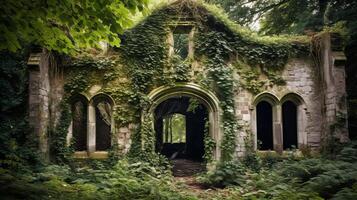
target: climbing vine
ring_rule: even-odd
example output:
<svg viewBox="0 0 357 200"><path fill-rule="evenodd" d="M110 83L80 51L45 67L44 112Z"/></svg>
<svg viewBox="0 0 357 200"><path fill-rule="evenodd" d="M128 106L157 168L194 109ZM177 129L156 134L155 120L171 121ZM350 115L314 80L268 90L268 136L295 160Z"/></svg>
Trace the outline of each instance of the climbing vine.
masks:
<svg viewBox="0 0 357 200"><path fill-rule="evenodd" d="M113 114L116 124L120 127L130 124L139 124L138 128L132 138L131 148L148 152L154 152L155 144L155 135L152 129L152 121L148 117L150 113L144 112L150 104L147 94L154 89L163 85L172 86L179 82L194 82L209 90L214 92L219 99L222 112L221 120L223 132L223 139L221 143L222 155L222 160L231 160L234 156L236 145L236 136L240 127L236 118L234 100L236 87L240 86L254 94L259 92L264 86L281 85L286 84L281 76L281 72L290 57L298 56L308 52L308 45L304 39L298 38L289 39L285 38L265 38L261 39L245 29L234 24L216 8L202 3L187 1L181 1L158 9L132 29L125 32L122 37L122 46L118 49L112 49L110 56L102 57L82 57L77 59L70 64L68 70L71 75L67 78L65 88L67 93L73 94L78 93L89 93L93 85L99 85L99 92L105 92L113 98L118 106ZM183 59L174 54L169 56L168 36L173 27L180 26L179 20L191 20L195 27L194 44L194 58ZM207 153L213 151L215 144L212 138L206 136L205 143L206 160L211 160ZM234 78L236 71L240 77L238 83ZM265 75L266 79L260 79L261 74ZM196 71L198 66L203 70ZM191 71L196 72L193 77Z"/></svg>
<svg viewBox="0 0 357 200"><path fill-rule="evenodd" d="M234 111L234 95L233 91L234 87L233 70L227 66L226 59L229 58L229 49L224 40L221 40L221 33L215 32L209 32L205 34L200 34L198 38L197 52L205 55L210 58L206 60L205 64L207 68L207 78L211 79L214 84L212 86L217 95L220 100L221 106L223 112L222 116L223 128L223 139L221 143L222 155L222 160L232 160L234 152L236 143L236 132L238 127L237 122Z"/></svg>
<svg viewBox="0 0 357 200"><path fill-rule="evenodd" d="M204 134L204 141L205 149L204 158L207 163L209 163L213 161L213 154L216 147L216 143L214 139L210 136L209 131L209 123L206 119Z"/></svg>
<svg viewBox="0 0 357 200"><path fill-rule="evenodd" d="M55 162L59 163L63 163L68 162L71 158L72 153L74 153L73 143L69 144L67 144L67 140L68 128L70 124L72 119L71 115L71 111L67 98L60 103L61 113L59 120L55 128L49 130L50 146L50 150L51 156Z"/></svg>

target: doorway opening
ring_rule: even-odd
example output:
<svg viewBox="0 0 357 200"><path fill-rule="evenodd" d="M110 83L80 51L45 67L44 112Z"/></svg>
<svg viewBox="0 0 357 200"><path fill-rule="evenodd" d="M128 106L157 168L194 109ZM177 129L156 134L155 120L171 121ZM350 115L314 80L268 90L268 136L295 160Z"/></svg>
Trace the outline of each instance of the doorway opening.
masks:
<svg viewBox="0 0 357 200"><path fill-rule="evenodd" d="M191 97L180 96L182 97L172 97L160 103L154 110L154 126L156 134L156 151L170 159L174 165L173 173L177 176L188 176L205 170L204 158L204 141L205 133L208 133L206 123L208 123L208 113L207 108L196 99Z"/></svg>

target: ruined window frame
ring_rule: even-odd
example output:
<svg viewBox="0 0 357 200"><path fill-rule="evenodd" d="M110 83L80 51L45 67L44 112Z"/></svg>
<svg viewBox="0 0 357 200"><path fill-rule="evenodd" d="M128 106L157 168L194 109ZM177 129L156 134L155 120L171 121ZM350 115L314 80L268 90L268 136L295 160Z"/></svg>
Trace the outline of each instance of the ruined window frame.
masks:
<svg viewBox="0 0 357 200"><path fill-rule="evenodd" d="M254 149L262 153L271 151L267 150L259 150L257 147L257 128L256 107L261 101L265 101L269 102L272 106L273 112L273 145L274 147L272 151L275 151L279 153L288 152L292 150L283 150L283 143L284 140L283 135L283 126L282 105L287 101L292 101L297 107L297 145L296 150L300 149L307 145L306 118L307 120L307 109L306 104L304 100L301 95L295 92L288 92L281 96L283 98L279 98L273 94L268 92L264 92L257 95L254 99L252 105L254 106L252 114L253 114L251 124L252 130L254 137Z"/></svg>
<svg viewBox="0 0 357 200"><path fill-rule="evenodd" d="M186 58L183 59L186 60L193 60L194 58L194 43L195 25L191 22L178 22L174 24L170 24L169 29L168 37L167 38L167 42L169 46L169 49L168 56L171 57L175 54L175 49L174 44L175 46L174 36L175 32L188 34L188 53Z"/></svg>
<svg viewBox="0 0 357 200"><path fill-rule="evenodd" d="M86 96L82 94L78 94L73 97L74 100L77 99L77 96L82 96L86 99L87 111L87 144L86 142L87 147L85 151L75 151L73 155L74 158L92 158L97 159L108 158L108 150L112 147L113 143L113 134L115 131L115 123L113 115L115 107L114 101L108 94L100 93L93 96L90 100ZM111 121L110 132L111 136L110 141L110 146L107 150L103 151L97 151L96 146L96 113L95 106L102 100L104 100L111 105ZM68 129L67 140L67 146L71 145L71 141L73 137L73 130L72 132L73 124L73 119ZM71 107L75 101L71 100Z"/></svg>

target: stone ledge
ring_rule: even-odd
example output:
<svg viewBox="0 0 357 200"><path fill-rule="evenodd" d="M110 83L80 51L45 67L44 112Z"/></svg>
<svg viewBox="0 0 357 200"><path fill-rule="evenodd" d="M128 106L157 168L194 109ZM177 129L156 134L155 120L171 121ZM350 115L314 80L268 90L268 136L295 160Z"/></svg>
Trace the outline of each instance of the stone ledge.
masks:
<svg viewBox="0 0 357 200"><path fill-rule="evenodd" d="M74 151L73 158L82 159L89 159L87 158L96 159L107 159L108 157L108 152L106 151L98 151L90 153L89 153L86 151L76 151L75 153Z"/></svg>

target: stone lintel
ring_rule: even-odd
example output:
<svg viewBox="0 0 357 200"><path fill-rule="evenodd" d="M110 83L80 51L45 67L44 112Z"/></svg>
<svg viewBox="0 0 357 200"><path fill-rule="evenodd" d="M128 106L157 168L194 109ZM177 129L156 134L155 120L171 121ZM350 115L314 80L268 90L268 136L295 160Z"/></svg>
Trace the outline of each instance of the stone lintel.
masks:
<svg viewBox="0 0 357 200"><path fill-rule="evenodd" d="M339 51L334 51L336 52L332 52L332 55L334 59L334 65L337 66L341 67L345 66L346 61L347 59L344 53L345 52Z"/></svg>
<svg viewBox="0 0 357 200"><path fill-rule="evenodd" d="M29 67L30 68L39 70L40 61L41 59L41 54L43 53L31 53L27 62L27 64Z"/></svg>

